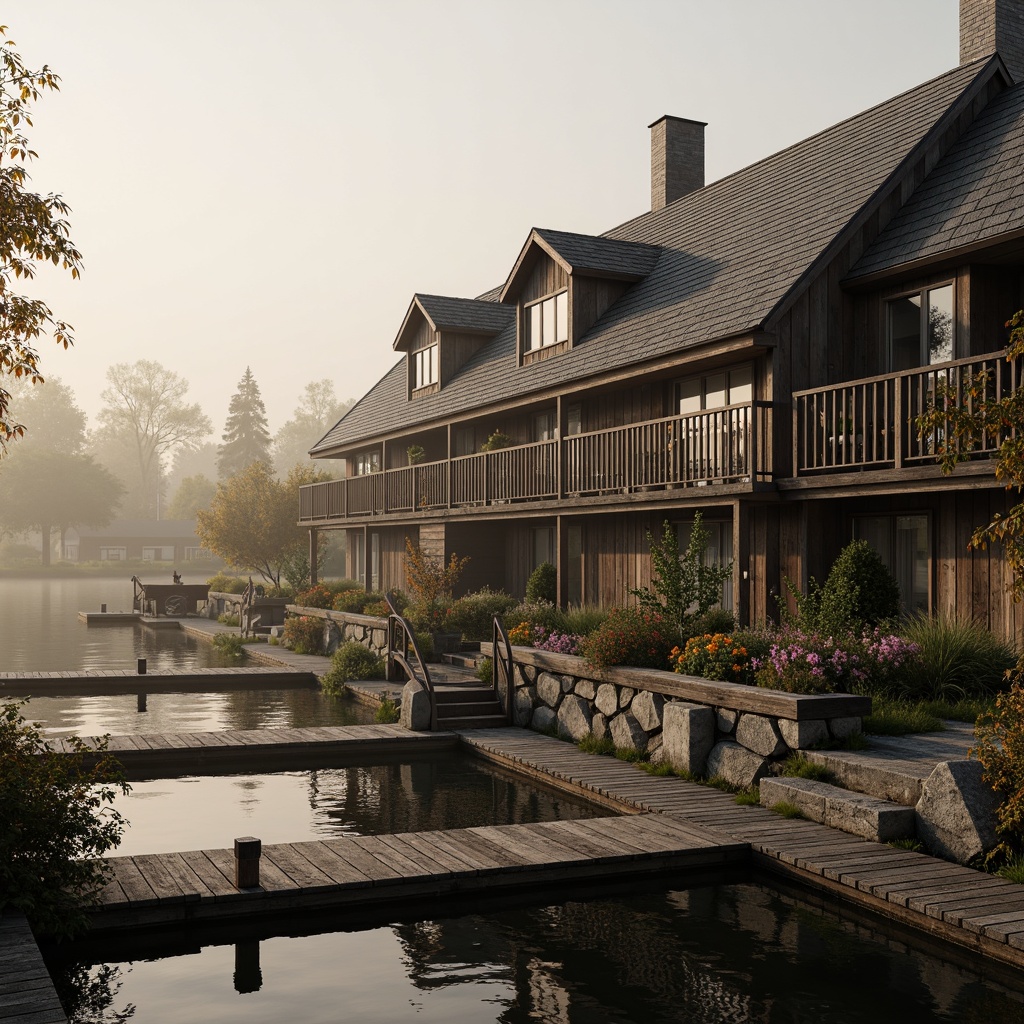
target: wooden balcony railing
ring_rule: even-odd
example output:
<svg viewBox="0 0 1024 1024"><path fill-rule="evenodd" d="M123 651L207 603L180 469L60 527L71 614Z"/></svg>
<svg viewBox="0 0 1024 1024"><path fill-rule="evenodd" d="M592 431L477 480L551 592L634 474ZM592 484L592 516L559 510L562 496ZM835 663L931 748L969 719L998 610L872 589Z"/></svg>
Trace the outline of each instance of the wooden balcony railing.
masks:
<svg viewBox="0 0 1024 1024"><path fill-rule="evenodd" d="M300 488L300 522L310 522L429 510L557 500L573 497L721 483L745 483L771 480L771 404L758 402L656 420L584 434L384 471L337 481L307 485Z"/></svg>
<svg viewBox="0 0 1024 1024"><path fill-rule="evenodd" d="M1016 365L1007 362L1003 351L951 362L794 393L793 455L795 475L866 469L897 469L911 465L934 464L947 432L943 426L921 436L916 425L917 418L931 407L937 395L944 393L969 408L974 404L964 387L967 381L983 371L987 374L986 398L1009 395L1020 383ZM986 436L969 454L971 458L987 458L997 450L1003 438Z"/></svg>

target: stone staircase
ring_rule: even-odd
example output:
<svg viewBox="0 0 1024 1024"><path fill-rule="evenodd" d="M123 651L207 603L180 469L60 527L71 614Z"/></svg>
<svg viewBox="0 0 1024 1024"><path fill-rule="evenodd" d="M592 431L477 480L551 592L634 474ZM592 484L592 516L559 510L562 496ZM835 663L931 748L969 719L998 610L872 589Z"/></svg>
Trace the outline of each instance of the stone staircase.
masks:
<svg viewBox="0 0 1024 1024"><path fill-rule="evenodd" d="M871 736L869 749L862 751L805 751L808 760L828 770L834 778L833 783L797 778L765 778L760 782L761 803L768 808L784 802L795 805L806 818L878 842L920 838L928 842L934 831L931 805L922 802L927 782L942 762L962 763L973 740L972 726L948 721L944 732L901 737Z"/></svg>

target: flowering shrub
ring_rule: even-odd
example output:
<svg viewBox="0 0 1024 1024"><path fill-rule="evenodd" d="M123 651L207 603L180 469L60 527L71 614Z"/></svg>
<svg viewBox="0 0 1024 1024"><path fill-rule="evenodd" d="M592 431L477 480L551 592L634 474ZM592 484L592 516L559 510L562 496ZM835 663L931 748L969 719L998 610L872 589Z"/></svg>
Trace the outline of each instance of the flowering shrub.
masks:
<svg viewBox="0 0 1024 1024"><path fill-rule="evenodd" d="M996 829L1001 844L993 852L996 858L1008 858L1020 855L1024 850L1024 685L1019 667L1010 690L997 696L994 709L978 718L975 733L979 743L969 753L981 763L984 780L999 794L1000 804L996 813L997 820Z"/></svg>
<svg viewBox="0 0 1024 1024"><path fill-rule="evenodd" d="M311 608L328 609L332 607L335 596L327 587L320 583L308 589L301 591L296 595L295 602L299 606Z"/></svg>
<svg viewBox="0 0 1024 1024"><path fill-rule="evenodd" d="M321 619L310 616L289 616L285 622L283 632L283 640L286 646L300 654L320 655L324 654L324 623Z"/></svg>
<svg viewBox="0 0 1024 1024"><path fill-rule="evenodd" d="M614 665L626 665L636 667L664 668L677 638L672 626L663 614L647 608L631 607L613 610L603 624L584 641L581 652L590 664L599 668Z"/></svg>
<svg viewBox="0 0 1024 1024"><path fill-rule="evenodd" d="M335 695L343 692L346 684L351 681L380 679L384 678L384 660L373 651L355 641L348 641L340 645L332 657L331 669L321 678L321 685L324 692Z"/></svg>
<svg viewBox="0 0 1024 1024"><path fill-rule="evenodd" d="M553 631L545 636L543 627L534 627L534 635L533 646L538 649L562 654L575 655L579 654L584 638L576 634Z"/></svg>
<svg viewBox="0 0 1024 1024"><path fill-rule="evenodd" d="M914 644L876 628L859 636L824 637L790 626L779 634L766 656L751 660L757 685L797 693L866 692L888 688L904 664L919 648Z"/></svg>
<svg viewBox="0 0 1024 1024"><path fill-rule="evenodd" d="M385 600L381 599L382 600L369 602L363 608L362 614L375 617L386 618L391 614L390 608Z"/></svg>
<svg viewBox="0 0 1024 1024"><path fill-rule="evenodd" d="M534 628L528 621L521 621L515 626L508 630L507 634L510 644L517 646L532 646L534 639Z"/></svg>
<svg viewBox="0 0 1024 1024"><path fill-rule="evenodd" d="M732 637L721 633L714 633L690 638L683 649L674 646L670 656L675 672L713 680L740 682L750 681L749 659L747 649Z"/></svg>
<svg viewBox="0 0 1024 1024"><path fill-rule="evenodd" d="M332 604L333 609L340 612L346 612L354 614L361 614L368 599L367 591L361 589L349 589L335 595Z"/></svg>

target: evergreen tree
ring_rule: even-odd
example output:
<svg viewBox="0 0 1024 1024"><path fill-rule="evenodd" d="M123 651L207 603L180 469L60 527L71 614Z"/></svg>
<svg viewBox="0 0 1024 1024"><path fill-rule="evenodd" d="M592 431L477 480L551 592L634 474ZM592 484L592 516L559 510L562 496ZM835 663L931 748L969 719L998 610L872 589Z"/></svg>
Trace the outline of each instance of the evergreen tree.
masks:
<svg viewBox="0 0 1024 1024"><path fill-rule="evenodd" d="M262 462L270 466L270 436L267 424L265 407L258 386L248 366L229 405L229 410L224 432L222 436L223 444L219 446L217 466L220 479L225 480L256 462Z"/></svg>

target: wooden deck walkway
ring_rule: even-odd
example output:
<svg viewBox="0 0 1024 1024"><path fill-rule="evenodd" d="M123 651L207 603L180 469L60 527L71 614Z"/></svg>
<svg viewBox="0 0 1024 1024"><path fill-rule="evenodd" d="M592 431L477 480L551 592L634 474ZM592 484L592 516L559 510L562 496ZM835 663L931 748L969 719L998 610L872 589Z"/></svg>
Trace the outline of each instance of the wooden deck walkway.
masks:
<svg viewBox="0 0 1024 1024"><path fill-rule="evenodd" d="M107 748L129 772L154 773L212 766L257 764L280 768L284 762L300 766L303 760L318 761L329 756L335 764L380 756L412 755L425 756L431 751L457 748L460 740L454 732L411 732L397 725L361 725L216 731L173 734L142 734L109 737ZM54 751L66 753L74 750L67 740L57 738L50 741ZM96 743L97 737L82 737L88 742Z"/></svg>
<svg viewBox="0 0 1024 1024"><path fill-rule="evenodd" d="M0 1019L16 1024L67 1024L67 1020L29 925L20 913L0 913Z"/></svg>
<svg viewBox="0 0 1024 1024"><path fill-rule="evenodd" d="M194 668L140 674L133 669L113 670L86 670L46 672L0 672L0 697L137 693L204 692L214 690L226 690L310 688L319 686L316 676L308 670L259 665L242 667Z"/></svg>
<svg viewBox="0 0 1024 1024"><path fill-rule="evenodd" d="M861 839L816 823L784 818L761 807L737 805L731 795L673 777L648 776L624 761L584 754L569 744L517 729L463 733L462 741L498 763L577 791L581 788L605 800L626 801L635 811L658 812L698 828L706 827L748 845L755 866L844 899L939 938L1018 967L1024 967L1024 886L923 854Z"/></svg>

